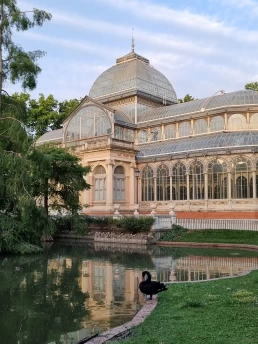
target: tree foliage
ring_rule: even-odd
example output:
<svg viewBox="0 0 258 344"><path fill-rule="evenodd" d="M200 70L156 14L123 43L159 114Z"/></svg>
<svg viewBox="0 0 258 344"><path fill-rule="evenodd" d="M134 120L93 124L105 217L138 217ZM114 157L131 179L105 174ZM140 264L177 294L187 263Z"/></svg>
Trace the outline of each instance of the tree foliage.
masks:
<svg viewBox="0 0 258 344"><path fill-rule="evenodd" d="M30 11L23 11L17 7L17 0L2 0L0 4L0 82L0 89L3 90L3 83L6 81L11 81L12 83L21 82L23 88L31 90L36 87L36 79L41 70L37 63L38 59L44 55L45 53L39 50L26 52L22 47L14 43L12 39L13 31L26 31L36 26L42 26L44 22L51 19L51 14L38 9L34 9Z"/></svg>
<svg viewBox="0 0 258 344"><path fill-rule="evenodd" d="M253 83L248 83L245 85L245 89L248 90L252 90L258 92L258 82L251 82Z"/></svg>
<svg viewBox="0 0 258 344"><path fill-rule="evenodd" d="M37 138L44 134L45 132L62 128L62 124L66 117L79 105L81 100L75 99L67 100L60 102L51 94L47 96L40 94L38 99L31 99L29 94L25 93L14 93L12 97L24 110L26 114L26 118L24 120L28 129L29 129L31 133L34 133Z"/></svg>
<svg viewBox="0 0 258 344"><path fill-rule="evenodd" d="M195 98L188 94L187 94L183 97L185 98L179 98L178 101L180 103L182 103L191 101L196 100Z"/></svg>
<svg viewBox="0 0 258 344"><path fill-rule="evenodd" d="M33 196L37 197L38 201L43 202L47 214L49 208L60 211L65 210L75 214L81 207L79 201L79 192L91 188L84 178L91 168L82 166L79 158L71 154L66 149L53 146L46 145L35 148L29 157L32 162L32 180Z"/></svg>

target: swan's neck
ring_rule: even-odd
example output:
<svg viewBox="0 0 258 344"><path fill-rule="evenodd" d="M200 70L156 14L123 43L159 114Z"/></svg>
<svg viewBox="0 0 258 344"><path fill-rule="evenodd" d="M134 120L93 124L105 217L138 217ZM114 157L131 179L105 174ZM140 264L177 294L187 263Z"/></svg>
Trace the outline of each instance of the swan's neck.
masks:
<svg viewBox="0 0 258 344"><path fill-rule="evenodd" d="M146 273L147 277L146 282L151 282L151 277L150 273Z"/></svg>

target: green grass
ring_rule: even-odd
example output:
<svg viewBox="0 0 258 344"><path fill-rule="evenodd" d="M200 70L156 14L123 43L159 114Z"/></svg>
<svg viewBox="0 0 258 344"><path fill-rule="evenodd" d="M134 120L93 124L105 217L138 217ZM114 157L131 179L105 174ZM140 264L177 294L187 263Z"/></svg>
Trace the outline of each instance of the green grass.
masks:
<svg viewBox="0 0 258 344"><path fill-rule="evenodd" d="M159 294L157 307L146 319L144 323L133 329L132 336L121 342L125 344L198 344L202 343L209 344L258 344L258 338L258 271L254 271L246 276L236 278L197 283L170 284L167 292Z"/></svg>
<svg viewBox="0 0 258 344"><path fill-rule="evenodd" d="M170 236L170 232L164 233L161 238L161 241L166 241L189 242L212 243L224 243L241 244L258 245L258 232L253 231L237 230L214 230L208 229L206 230L196 230L188 231L184 233L179 237L174 240Z"/></svg>

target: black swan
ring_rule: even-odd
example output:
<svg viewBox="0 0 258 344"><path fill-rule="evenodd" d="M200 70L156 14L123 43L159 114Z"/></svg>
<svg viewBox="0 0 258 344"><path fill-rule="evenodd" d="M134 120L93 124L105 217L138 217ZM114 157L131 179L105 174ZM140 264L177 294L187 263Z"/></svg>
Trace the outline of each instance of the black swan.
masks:
<svg viewBox="0 0 258 344"><path fill-rule="evenodd" d="M141 283L140 281L139 288L140 290L143 294L150 295L150 300L152 300L152 295L154 295L160 293L160 292L168 290L164 283L163 283L156 281L151 281L151 274L147 271L143 271L142 274L143 281ZM145 281L145 277L147 274L147 278Z"/></svg>

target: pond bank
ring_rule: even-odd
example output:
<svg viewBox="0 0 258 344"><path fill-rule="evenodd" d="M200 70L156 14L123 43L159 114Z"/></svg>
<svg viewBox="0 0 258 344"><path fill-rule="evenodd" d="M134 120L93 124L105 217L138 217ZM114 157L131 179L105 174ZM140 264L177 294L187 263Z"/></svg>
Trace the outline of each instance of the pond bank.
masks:
<svg viewBox="0 0 258 344"><path fill-rule="evenodd" d="M206 248L235 249L242 250L242 249L254 251L252 250L258 250L258 246L256 245L238 244L218 243L208 243L188 242L172 242L162 241L158 241L156 244L159 246L181 247L185 247Z"/></svg>

